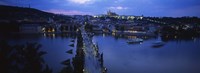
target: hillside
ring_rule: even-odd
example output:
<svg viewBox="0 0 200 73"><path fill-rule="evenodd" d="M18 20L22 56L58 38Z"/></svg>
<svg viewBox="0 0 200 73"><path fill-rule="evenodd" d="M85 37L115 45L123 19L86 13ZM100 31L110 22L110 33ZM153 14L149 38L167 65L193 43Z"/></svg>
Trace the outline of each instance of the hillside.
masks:
<svg viewBox="0 0 200 73"><path fill-rule="evenodd" d="M71 21L73 18L69 16L64 15L60 15L46 12L36 9L32 8L16 7L12 6L6 6L0 5L0 32L15 32L19 31L19 26L20 24L29 23L47 23L49 19L50 18L54 20L54 22L61 23L59 22L63 22L63 23Z"/></svg>
<svg viewBox="0 0 200 73"><path fill-rule="evenodd" d="M0 11L1 9L0 14L0 20L7 20L11 21L22 20L30 20L35 21L40 20L45 21L49 19L50 18L54 18L52 19L56 20L64 19L67 20L71 18L69 16L59 15L51 13L46 12L36 9L32 8L16 7L12 6L8 6L0 5Z"/></svg>

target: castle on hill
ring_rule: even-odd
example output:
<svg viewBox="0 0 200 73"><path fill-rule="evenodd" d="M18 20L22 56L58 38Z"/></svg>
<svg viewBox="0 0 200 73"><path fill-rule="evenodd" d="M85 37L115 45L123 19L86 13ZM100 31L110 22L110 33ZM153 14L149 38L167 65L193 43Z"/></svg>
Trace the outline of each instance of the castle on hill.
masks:
<svg viewBox="0 0 200 73"><path fill-rule="evenodd" d="M112 10L108 10L107 13L108 16L118 16L118 14L115 14L117 13L110 11Z"/></svg>

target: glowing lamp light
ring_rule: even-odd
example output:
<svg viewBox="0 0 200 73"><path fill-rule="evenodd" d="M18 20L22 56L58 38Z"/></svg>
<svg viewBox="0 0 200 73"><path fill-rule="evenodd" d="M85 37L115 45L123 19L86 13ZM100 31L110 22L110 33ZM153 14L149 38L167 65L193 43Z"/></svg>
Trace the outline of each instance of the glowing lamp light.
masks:
<svg viewBox="0 0 200 73"><path fill-rule="evenodd" d="M52 32L55 32L55 29L52 29Z"/></svg>

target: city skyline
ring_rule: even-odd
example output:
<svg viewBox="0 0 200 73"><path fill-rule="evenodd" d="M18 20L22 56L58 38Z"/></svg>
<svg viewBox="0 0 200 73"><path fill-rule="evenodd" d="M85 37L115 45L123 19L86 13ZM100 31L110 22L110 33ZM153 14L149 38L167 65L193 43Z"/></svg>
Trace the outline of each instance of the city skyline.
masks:
<svg viewBox="0 0 200 73"><path fill-rule="evenodd" d="M200 17L200 1L196 0L183 0L185 1L179 0L170 0L166 1L158 0L133 0L135 1L129 0L50 0L52 1L44 0L37 1L33 0L1 0L0 3L0 5L18 6L23 7L29 7L38 9L43 11L50 12L58 14L73 15L93 15L106 14L107 11L110 10L115 12L120 15L136 15L153 16L160 17L164 16L171 17L193 16L195 16Z"/></svg>

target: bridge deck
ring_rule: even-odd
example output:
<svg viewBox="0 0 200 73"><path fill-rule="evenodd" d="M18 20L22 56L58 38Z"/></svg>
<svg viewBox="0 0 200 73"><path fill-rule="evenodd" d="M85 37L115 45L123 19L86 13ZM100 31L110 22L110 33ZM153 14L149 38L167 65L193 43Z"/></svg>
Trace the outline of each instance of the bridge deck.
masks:
<svg viewBox="0 0 200 73"><path fill-rule="evenodd" d="M89 37L84 28L84 26L83 26L80 28L83 39L83 48L85 56L84 72L85 73L103 73L102 70L101 64L99 60L100 58L97 57L98 51L97 52L97 47L95 47L95 45L93 43L91 38Z"/></svg>

